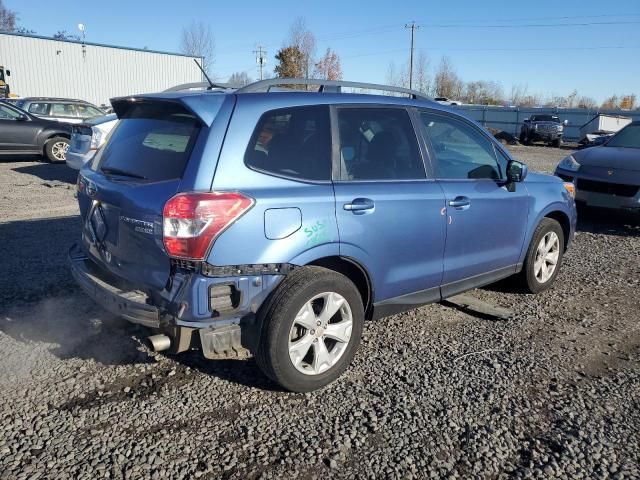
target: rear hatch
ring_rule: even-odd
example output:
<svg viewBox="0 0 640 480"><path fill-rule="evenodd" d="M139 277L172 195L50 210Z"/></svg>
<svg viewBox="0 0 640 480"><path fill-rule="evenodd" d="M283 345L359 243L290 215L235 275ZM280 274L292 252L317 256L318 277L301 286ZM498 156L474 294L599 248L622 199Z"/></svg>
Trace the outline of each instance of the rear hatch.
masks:
<svg viewBox="0 0 640 480"><path fill-rule="evenodd" d="M163 248L162 215L164 204L179 191L183 175L196 144L206 140L206 125L197 114L186 105L176 100L144 98L113 103L120 119L107 142L90 163L90 167L82 170L78 180L78 195L83 223L83 249L97 262L113 273L140 288L162 289L166 286L170 272L170 259Z"/></svg>

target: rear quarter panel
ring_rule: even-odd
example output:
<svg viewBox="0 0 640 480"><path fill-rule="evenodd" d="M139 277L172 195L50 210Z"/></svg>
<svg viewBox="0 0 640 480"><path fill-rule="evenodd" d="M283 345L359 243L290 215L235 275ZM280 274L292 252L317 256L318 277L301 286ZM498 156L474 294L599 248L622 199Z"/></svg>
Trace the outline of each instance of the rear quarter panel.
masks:
<svg viewBox="0 0 640 480"><path fill-rule="evenodd" d="M245 165L244 156L256 126L262 114L267 111L280 108L327 103L322 97L300 97L300 102L292 102L291 96L278 94L260 95L258 102L253 94L238 95L215 172L212 189L223 191L238 191L252 197L256 202L252 209L225 231L215 242L208 257L208 263L215 265L231 265L273 263L306 264L318 258L339 254L339 240L335 212L334 190L331 182L306 182L284 178L253 170ZM283 232L273 239L272 231ZM299 209L299 215L291 214ZM268 225L264 221L277 222Z"/></svg>

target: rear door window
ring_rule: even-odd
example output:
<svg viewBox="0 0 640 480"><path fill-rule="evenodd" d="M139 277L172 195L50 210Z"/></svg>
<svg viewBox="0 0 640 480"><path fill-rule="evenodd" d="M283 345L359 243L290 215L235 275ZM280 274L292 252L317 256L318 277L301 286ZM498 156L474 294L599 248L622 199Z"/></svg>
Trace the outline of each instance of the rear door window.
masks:
<svg viewBox="0 0 640 480"><path fill-rule="evenodd" d="M99 169L106 173L111 173L154 181L160 181L181 178L200 129L200 123L198 119L178 105L158 104L148 104L133 107L118 123L106 145L98 154L96 161Z"/></svg>
<svg viewBox="0 0 640 480"><path fill-rule="evenodd" d="M399 108L375 108L339 107L338 116L340 143L340 180L405 180L426 178L426 174L418 146L416 135L407 111Z"/></svg>
<svg viewBox="0 0 640 480"><path fill-rule="evenodd" d="M50 105L49 103L43 103L37 102L39 103L31 103L28 110L30 114L31 113L35 115L47 115L49 111Z"/></svg>
<svg viewBox="0 0 640 480"><path fill-rule="evenodd" d="M306 180L323 181L330 181L331 163L331 147L329 111L328 106L306 106L269 111L260 118L245 155L245 162L249 167L276 175Z"/></svg>

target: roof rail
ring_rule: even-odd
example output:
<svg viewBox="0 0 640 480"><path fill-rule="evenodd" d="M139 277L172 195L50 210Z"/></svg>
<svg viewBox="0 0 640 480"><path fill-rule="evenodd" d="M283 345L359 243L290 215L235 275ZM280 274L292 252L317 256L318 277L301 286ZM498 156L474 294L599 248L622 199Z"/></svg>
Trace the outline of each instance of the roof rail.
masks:
<svg viewBox="0 0 640 480"><path fill-rule="evenodd" d="M319 92L325 92L340 93L342 87L353 88L358 88L383 91L407 94L414 99L432 100L430 97L418 91L396 86L385 85L337 80L310 79L290 78L274 78L255 82L238 89L235 93L251 93L268 92L274 87L285 85L319 85Z"/></svg>
<svg viewBox="0 0 640 480"><path fill-rule="evenodd" d="M235 89L239 86L226 83L214 83L210 84L209 82L194 82L190 83L180 84L169 88L163 91L166 92L174 92L200 88L199 89L211 90L215 88L226 89Z"/></svg>

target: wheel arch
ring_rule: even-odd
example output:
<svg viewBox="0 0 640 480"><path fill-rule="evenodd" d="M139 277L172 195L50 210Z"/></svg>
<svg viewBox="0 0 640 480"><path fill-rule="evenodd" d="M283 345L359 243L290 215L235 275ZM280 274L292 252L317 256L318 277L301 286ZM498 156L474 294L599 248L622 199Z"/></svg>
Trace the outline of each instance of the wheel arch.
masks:
<svg viewBox="0 0 640 480"><path fill-rule="evenodd" d="M553 210L553 211L546 213L543 218L549 218L557 221L561 226L563 231L564 239L564 245L563 245L565 252L569 244L571 232L571 223L569 218L567 214L560 210Z"/></svg>
<svg viewBox="0 0 640 480"><path fill-rule="evenodd" d="M337 255L319 258L308 263L307 265L319 266L336 272L344 275L352 281L358 289L362 298L366 319L371 319L373 310L373 284L369 273L365 267L352 258Z"/></svg>

